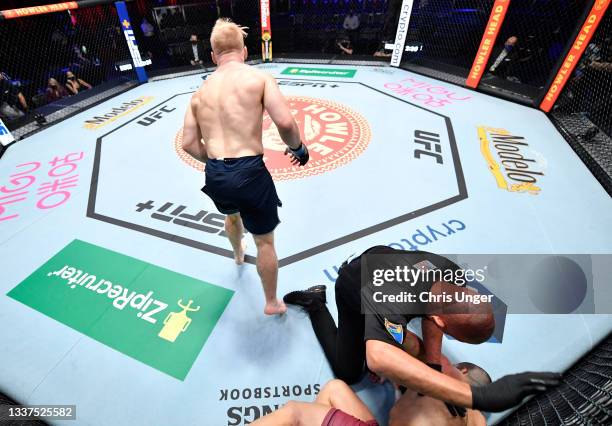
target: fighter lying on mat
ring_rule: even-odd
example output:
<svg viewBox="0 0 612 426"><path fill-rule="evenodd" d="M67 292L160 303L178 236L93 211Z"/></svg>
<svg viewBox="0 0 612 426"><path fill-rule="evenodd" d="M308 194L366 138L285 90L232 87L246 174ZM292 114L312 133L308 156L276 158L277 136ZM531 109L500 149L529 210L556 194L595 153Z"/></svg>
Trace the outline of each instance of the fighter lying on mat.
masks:
<svg viewBox="0 0 612 426"><path fill-rule="evenodd" d="M366 406L345 382L336 379L329 382L321 389L314 402L302 402L290 401L281 408L253 422L253 426L379 426L373 415Z"/></svg>
<svg viewBox="0 0 612 426"><path fill-rule="evenodd" d="M494 319L490 303L471 304L463 302L443 303L437 306L437 314L407 314L407 307L399 303L385 305L386 315L376 311L378 305L369 308L371 312L366 315L362 314L361 283L361 261L362 255L341 265L335 285L336 303L338 310L338 327L326 307L325 286L316 286L308 289L287 294L284 299L286 303L302 306L308 313L316 336L336 376L350 384L357 382L362 375L365 361L371 371L396 383L423 394L458 406L493 412L508 409L520 403L526 396L544 391L549 387L558 385L562 376L557 373L525 373L506 376L488 385L476 387L440 373L402 350L406 329L406 324L416 317L421 317L425 352L424 359L429 364L440 364L442 337L444 332L460 341L473 344L483 343L489 339L494 329ZM461 268L444 257L425 252L398 251L386 246L374 246L363 254L400 254L407 263L418 269L425 265L429 268L447 270L460 270ZM403 286L400 290L409 292L426 291L434 295L446 294L478 294L473 289L457 286L448 282L427 280L428 275L421 275L413 286Z"/></svg>
<svg viewBox="0 0 612 426"><path fill-rule="evenodd" d="M374 416L347 384L337 379L327 383L312 403L291 401L280 409L256 421L255 426L289 426L377 426ZM484 417L479 411L469 410L460 416L451 413L442 401L421 395L409 389L397 400L390 413L389 426L413 426L433 424L443 426L482 426L486 424ZM446 357L442 356L441 360L445 373L457 379L475 386L479 386L491 383L491 379L486 372L476 365L468 363L461 363L456 366L451 365ZM408 331L403 346L404 351L416 357L424 356L422 341L415 335Z"/></svg>
<svg viewBox="0 0 612 426"><path fill-rule="evenodd" d="M458 416L449 411L448 405L441 401L418 393L412 390L408 390L396 401L390 413L389 420L389 426L421 426L425 425L448 426L486 426L486 420L480 411L469 409L465 414ZM473 386L484 386L491 383L491 379L483 368L473 364L465 362L451 366L446 370L448 375Z"/></svg>
<svg viewBox="0 0 612 426"><path fill-rule="evenodd" d="M336 379L327 383L312 403L291 401L278 410L255 421L253 426L377 426L378 423L367 407L344 381ZM449 426L486 426L486 420L480 412L475 410L468 410L466 415L460 417L451 415L442 401L421 395L408 389L395 403L390 413L389 426L419 426L426 425ZM455 376L458 379L475 386L487 384L486 379L479 383L476 375L481 374L483 379L487 377L486 372L479 367L469 363L461 363L457 365Z"/></svg>
<svg viewBox="0 0 612 426"><path fill-rule="evenodd" d="M389 420L389 426L415 426L428 425L453 426L483 426L487 424L485 418L480 411L457 407L434 398L429 397L399 385L403 394L395 403L390 413ZM440 355L440 365L430 364L431 367L451 377L474 386L482 386L490 384L492 380L486 371L477 365L468 362L464 362L452 365L445 356ZM420 360L424 360L425 352L422 340L412 332L407 330L402 346L405 352Z"/></svg>
<svg viewBox="0 0 612 426"><path fill-rule="evenodd" d="M253 235L257 249L257 270L262 281L266 302L264 314L283 314L287 307L276 297L278 265L274 244L274 230L279 223L278 209L281 205L273 180L263 161L262 126L262 116L264 108L269 114L286 146L292 165L305 165L309 158L308 150L301 140L300 132L287 103L280 91L275 79L271 75L245 64L248 53L243 41L246 34L242 28L228 20L218 19L211 33L212 58L218 69L208 77L202 86L193 96L185 116L182 148L193 158L206 164L205 170L206 184L202 190L212 199L220 213L225 214L225 230L232 246L236 263L243 264L245 253L243 237L245 227Z"/></svg>

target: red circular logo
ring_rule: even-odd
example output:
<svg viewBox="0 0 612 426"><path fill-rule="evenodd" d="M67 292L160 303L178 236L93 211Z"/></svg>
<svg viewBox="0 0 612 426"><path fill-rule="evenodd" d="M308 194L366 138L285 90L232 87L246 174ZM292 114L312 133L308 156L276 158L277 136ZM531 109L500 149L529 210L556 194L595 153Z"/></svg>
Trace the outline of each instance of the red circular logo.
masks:
<svg viewBox="0 0 612 426"><path fill-rule="evenodd" d="M347 106L328 100L299 96L287 96L286 98L300 129L302 140L308 147L310 155L310 161L303 167L293 166L284 154L286 146L281 139L276 127L266 112L263 117L263 131L262 140L264 147L264 161L274 180L286 180L321 174L346 164L359 156L367 147L371 139L371 133L370 128L365 118ZM175 137L175 149L180 158L186 163L203 172L204 165L184 152L182 148L182 127Z"/></svg>

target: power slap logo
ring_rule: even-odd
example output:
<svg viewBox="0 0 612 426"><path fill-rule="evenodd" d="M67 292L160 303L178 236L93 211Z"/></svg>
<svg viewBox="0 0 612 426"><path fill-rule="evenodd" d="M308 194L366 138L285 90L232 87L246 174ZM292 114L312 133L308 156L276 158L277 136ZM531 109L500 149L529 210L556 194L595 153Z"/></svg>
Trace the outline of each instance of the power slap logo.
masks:
<svg viewBox="0 0 612 426"><path fill-rule="evenodd" d="M76 239L9 292L8 296L77 331L122 353L180 380L184 380L231 298L234 292Z"/></svg>
<svg viewBox="0 0 612 426"><path fill-rule="evenodd" d="M264 161L274 180L288 180L321 174L335 169L349 163L359 156L367 147L371 139L371 131L367 120L357 112L342 104L322 99L307 97L287 96L287 100L300 129L302 140L308 147L310 154L310 161L303 167L292 166L284 154L286 147L281 138L277 128L266 112L263 118L263 132L262 139L264 147ZM204 168L203 164L193 159L182 150L182 128L175 138L175 149L180 158L186 163L200 171Z"/></svg>
<svg viewBox="0 0 612 426"><path fill-rule="evenodd" d="M530 148L528 142L524 137L515 135L504 129L481 126L478 130L481 152L499 188L511 192L528 193L534 195L539 194L541 190L540 183L547 165L545 160L540 153Z"/></svg>
<svg viewBox="0 0 612 426"><path fill-rule="evenodd" d="M128 102L125 102L118 107L114 107L110 112L99 116L95 116L84 123L84 127L91 130L95 130L107 125L133 112L152 101L155 98L151 96L144 96Z"/></svg>

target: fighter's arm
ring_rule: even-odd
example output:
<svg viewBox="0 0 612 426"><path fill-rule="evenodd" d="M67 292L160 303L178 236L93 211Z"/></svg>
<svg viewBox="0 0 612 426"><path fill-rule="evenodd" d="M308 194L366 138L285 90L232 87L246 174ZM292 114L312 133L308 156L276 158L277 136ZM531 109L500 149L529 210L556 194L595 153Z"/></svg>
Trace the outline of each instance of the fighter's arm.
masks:
<svg viewBox="0 0 612 426"><path fill-rule="evenodd" d="M405 337L402 346L404 351L410 355L425 363L434 364L441 364L443 374L450 374L453 378L452 370L456 370L453 365L447 357L440 353L436 362L431 361L428 359L424 342L415 334L408 330L406 330Z"/></svg>
<svg viewBox="0 0 612 426"><path fill-rule="evenodd" d="M468 410L467 417L468 415L468 426L487 426L486 422L486 418L484 416L480 411L474 410Z"/></svg>
<svg viewBox="0 0 612 426"><path fill-rule="evenodd" d="M421 327L423 338L424 361L429 364L441 364L441 360L442 354L441 355L443 333L433 320L424 317L421 322Z"/></svg>
<svg viewBox="0 0 612 426"><path fill-rule="evenodd" d="M377 340L366 340L366 358L369 369L376 373L389 379L395 383L400 384L425 395L464 407L472 407L472 393L469 385L434 370L396 346Z"/></svg>
<svg viewBox="0 0 612 426"><path fill-rule="evenodd" d="M283 141L286 145L294 150L300 149L301 143L300 132L296 122L291 113L290 109L275 80L272 76L265 74L265 85L263 103L264 107L277 127L280 135Z"/></svg>
<svg viewBox="0 0 612 426"><path fill-rule="evenodd" d="M202 137L198 122L197 121L195 111L197 110L198 102L198 98L194 95L190 102L185 115L183 129L182 149L195 159L202 162L206 162L208 158L205 145L202 142Z"/></svg>

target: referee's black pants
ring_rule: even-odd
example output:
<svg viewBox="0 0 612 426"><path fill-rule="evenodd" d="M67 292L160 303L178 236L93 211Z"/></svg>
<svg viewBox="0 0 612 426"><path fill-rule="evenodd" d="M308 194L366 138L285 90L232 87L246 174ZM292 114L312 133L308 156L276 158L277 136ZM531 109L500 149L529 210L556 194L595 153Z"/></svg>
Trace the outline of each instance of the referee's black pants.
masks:
<svg viewBox="0 0 612 426"><path fill-rule="evenodd" d="M343 275L341 267L335 285L336 303L338 311L338 327L326 306L308 313L316 336L327 358L336 377L349 384L353 384L359 381L364 370L365 354L364 329L365 325L364 316L356 306L354 298L360 295L347 294L346 289L352 287L342 281L348 279ZM353 303L347 303L347 299L353 299Z"/></svg>

